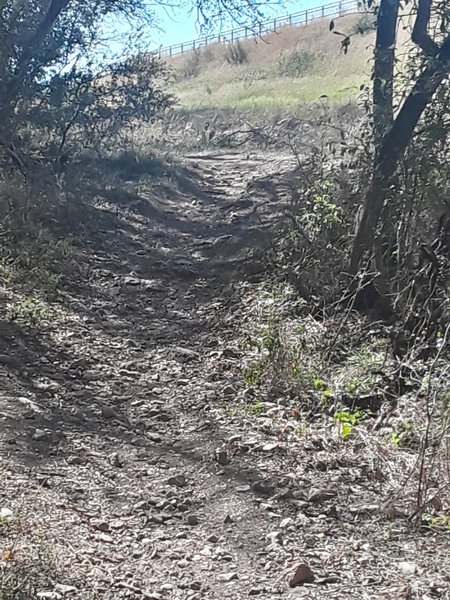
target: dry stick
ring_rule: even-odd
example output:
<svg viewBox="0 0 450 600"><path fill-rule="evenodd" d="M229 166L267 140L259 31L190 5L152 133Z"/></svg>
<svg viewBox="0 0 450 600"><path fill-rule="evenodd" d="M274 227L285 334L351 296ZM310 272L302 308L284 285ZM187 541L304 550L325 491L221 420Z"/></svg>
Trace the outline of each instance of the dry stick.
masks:
<svg viewBox="0 0 450 600"><path fill-rule="evenodd" d="M355 302L357 293L374 280L376 276L376 273L373 277L373 279L363 285L360 283L357 289L352 293L352 297L350 305L347 310L333 339L328 349L325 354L325 358L326 360L330 358L331 352L337 342L338 339L343 328L347 322L349 318ZM346 299L345 294L340 300Z"/></svg>
<svg viewBox="0 0 450 600"><path fill-rule="evenodd" d="M425 469L426 453L429 443L429 438L433 413L430 407L430 402L432 379L436 365L446 345L448 335L450 332L450 323L446 329L442 343L436 355L430 368L427 390L427 399L426 403L427 417L427 424L421 450L420 457L419 478L417 494L417 510L410 516L410 520L419 517L425 505L424 500L424 494L426 493L425 478Z"/></svg>

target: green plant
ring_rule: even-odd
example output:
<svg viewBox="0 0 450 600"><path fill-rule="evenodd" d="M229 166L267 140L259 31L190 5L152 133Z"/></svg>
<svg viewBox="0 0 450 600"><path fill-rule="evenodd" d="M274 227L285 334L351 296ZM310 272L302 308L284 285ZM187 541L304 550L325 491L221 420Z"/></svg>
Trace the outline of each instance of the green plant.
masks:
<svg viewBox="0 0 450 600"><path fill-rule="evenodd" d="M340 435L344 440L352 433L354 426L358 424L364 417L363 413L359 410L353 411L345 409L344 410L336 411L333 417L335 422L338 426Z"/></svg>
<svg viewBox="0 0 450 600"><path fill-rule="evenodd" d="M244 409L245 413L251 415L255 416L259 415L264 412L265 408L263 403L259 400L254 400L254 401L246 404Z"/></svg>
<svg viewBox="0 0 450 600"><path fill-rule="evenodd" d="M429 529L442 530L440 531L450 532L450 515L441 515L435 516L424 514L422 516L422 520L421 524L423 528Z"/></svg>
<svg viewBox="0 0 450 600"><path fill-rule="evenodd" d="M55 315L55 311L39 297L34 295L25 295L14 301L7 304L7 315L10 320L19 322L20 324L35 328L42 326L44 322L52 319Z"/></svg>
<svg viewBox="0 0 450 600"><path fill-rule="evenodd" d="M303 216L301 220L306 224L317 234L324 230L328 229L341 222L343 213L342 208L338 206L333 202L330 193L332 183L326 180L325 181L314 184L310 193L310 198L306 203L308 210Z"/></svg>
<svg viewBox="0 0 450 600"><path fill-rule="evenodd" d="M244 369L243 374L243 379L246 386L250 387L256 384L260 381L262 375L263 367L260 361Z"/></svg>
<svg viewBox="0 0 450 600"><path fill-rule="evenodd" d="M403 421L397 430L390 435L390 441L394 446L398 447L407 445L408 438L410 438L412 431L412 425L410 421Z"/></svg>
<svg viewBox="0 0 450 600"><path fill-rule="evenodd" d="M346 393L354 395L364 393L369 393L373 391L377 384L379 372L385 359L385 347L386 341L378 339L366 347L356 350L349 355L343 368L340 380L339 385Z"/></svg>

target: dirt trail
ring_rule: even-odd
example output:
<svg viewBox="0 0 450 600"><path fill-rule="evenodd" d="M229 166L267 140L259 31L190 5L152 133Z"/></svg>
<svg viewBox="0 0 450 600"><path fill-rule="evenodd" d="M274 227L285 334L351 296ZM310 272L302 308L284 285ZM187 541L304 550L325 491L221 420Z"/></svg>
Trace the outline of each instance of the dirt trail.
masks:
<svg viewBox="0 0 450 600"><path fill-rule="evenodd" d="M241 320L240 307L235 304L236 291L264 268L258 259L245 260L251 247L266 248L288 194L282 176L296 166L289 156L229 154L209 155L187 155L186 164L195 175L181 196L159 195L156 201L151 191L143 189L131 210L119 210L120 227L109 230L86 252L91 265L90 278L78 292L62 296L58 319L38 338L10 328L3 333L0 406L4 491L2 503L21 508L51 546L61 564L43 598L131 598L200 600L226 598L426 598L422 595L402 595L409 584L406 566L395 581L386 576L392 561L414 562L418 569L429 568L434 549L423 538L409 538L403 523L372 533L380 516L375 504L379 487L377 468L349 450L340 452L318 432L293 446L275 421L286 417L276 406L254 419L232 414L227 407L243 390L240 351L237 344ZM314 583L291 589L287 583L297 565L306 561L317 575ZM425 593L421 582L416 593Z"/></svg>

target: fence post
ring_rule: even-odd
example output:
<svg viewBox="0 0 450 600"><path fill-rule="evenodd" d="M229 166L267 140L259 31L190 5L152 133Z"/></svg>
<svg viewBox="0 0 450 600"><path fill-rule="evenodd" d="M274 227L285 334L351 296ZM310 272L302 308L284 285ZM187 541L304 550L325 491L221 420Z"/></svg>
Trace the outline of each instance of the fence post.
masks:
<svg viewBox="0 0 450 600"><path fill-rule="evenodd" d="M274 22L274 31L276 31L277 25L277 20L275 17Z"/></svg>
<svg viewBox="0 0 450 600"><path fill-rule="evenodd" d="M181 53L185 52L184 51L184 46L185 45L181 44Z"/></svg>
<svg viewBox="0 0 450 600"><path fill-rule="evenodd" d="M305 25L308 24L308 10L305 10Z"/></svg>
<svg viewBox="0 0 450 600"><path fill-rule="evenodd" d="M289 15L289 25L292 25L292 15Z"/></svg>
<svg viewBox="0 0 450 600"><path fill-rule="evenodd" d="M245 26L245 38L249 37L248 36L248 28L249 27Z"/></svg>
<svg viewBox="0 0 450 600"><path fill-rule="evenodd" d="M322 5L322 18L324 18L325 14L325 7L326 6Z"/></svg>
<svg viewBox="0 0 450 600"><path fill-rule="evenodd" d="M341 17L342 13L342 1L340 1L339 4L339 14Z"/></svg>
<svg viewBox="0 0 450 600"><path fill-rule="evenodd" d="M231 43L235 42L234 41L234 30L231 30Z"/></svg>
<svg viewBox="0 0 450 600"><path fill-rule="evenodd" d="M262 33L262 24L263 23L259 22L259 37L261 37Z"/></svg>

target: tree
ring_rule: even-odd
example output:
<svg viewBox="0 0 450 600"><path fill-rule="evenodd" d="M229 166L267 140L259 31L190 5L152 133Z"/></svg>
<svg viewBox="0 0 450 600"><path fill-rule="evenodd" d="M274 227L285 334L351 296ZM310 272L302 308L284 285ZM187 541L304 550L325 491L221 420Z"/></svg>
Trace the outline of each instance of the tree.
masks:
<svg viewBox="0 0 450 600"><path fill-rule="evenodd" d="M445 1L421 0L412 3L408 0L381 0L377 8L377 27L374 63L373 97L374 135L375 147L370 185L365 195L361 216L354 239L349 271L355 275L360 265L364 254L372 249L379 223L392 181L400 162L413 138L416 127L425 110L450 73L450 15ZM394 109L394 74L396 35L400 18L400 10L412 5L414 24L411 34L411 40L420 51L421 65L410 89L396 113ZM367 0L369 8L372 4L371 0Z"/></svg>
<svg viewBox="0 0 450 600"><path fill-rule="evenodd" d="M147 0L0 0L0 146L16 163L21 164L20 149L24 139L33 135L36 140L46 138L53 151L66 143L68 135L87 126L97 129L118 128L126 121L141 117L146 118L170 105L172 98L163 87L168 74L162 63L151 54L144 59L129 51L127 58L113 61L107 47L105 59L101 60L98 52L93 60L93 52L102 41L102 24L109 18L123 18L133 25L134 39L138 38L137 29L154 25L154 3L151 8ZM226 14L237 14L237 8L242 7L241 15L258 14L258 6L255 0L194 0L191 7L197 9L203 20L222 20ZM183 0L175 0L174 6L184 6Z"/></svg>

